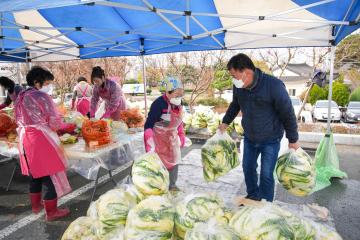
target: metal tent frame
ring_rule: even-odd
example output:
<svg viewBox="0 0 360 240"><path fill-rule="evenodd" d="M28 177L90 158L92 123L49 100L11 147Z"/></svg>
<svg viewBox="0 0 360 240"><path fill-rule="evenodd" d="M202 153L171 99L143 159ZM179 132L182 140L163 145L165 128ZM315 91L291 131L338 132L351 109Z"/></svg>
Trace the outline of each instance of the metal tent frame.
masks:
<svg viewBox="0 0 360 240"><path fill-rule="evenodd" d="M61 55L70 59L88 58L97 53L110 51L127 52L131 55L147 55L159 50L166 50L167 48L182 45L201 46L210 50L235 49L246 47L246 42L229 46L225 46L216 36L225 32L242 35L249 35L262 37L255 41L262 41L275 38L281 39L282 38L304 40L309 40L321 43L332 43L344 26L349 26L357 23L345 20L356 1L352 0L352 2L343 21L333 21L314 19L304 19L285 17L288 15L303 10L324 5L336 1L334 0L324 0L310 4L264 16L221 14L198 12L189 11L190 0L186 0L187 8L183 11L178 11L167 9L158 8L146 0L141 0L144 6L140 6L110 1L82 1L83 4L97 6L110 7L118 9L152 13L160 17L161 21L155 23L147 24L139 28L129 28L129 30L120 32L113 29L100 28L88 28L80 26L68 27L57 27L29 26L5 19L2 13L0 13L0 20L2 24L0 26L0 55L24 61L41 61L41 58L53 54ZM238 31L232 29L265 20L281 22L308 23L315 23L319 26L278 33L267 34ZM210 30L197 18L204 17L209 17L220 18L218 17L237 19L239 23ZM332 28L334 26L338 27L337 33L331 36L327 39L292 36L293 34L300 33L317 29L325 29ZM40 40L13 38L2 35L3 29L10 29L22 31L28 31L37 35ZM82 46L63 38L72 34L81 33L97 39L88 42ZM165 24L172 28L178 34L158 34L146 31L157 26ZM24 45L7 51L2 43L5 39L24 43ZM168 45L144 50L144 45L141 45L141 41L152 42L166 42ZM77 55L65 52L70 49L83 49L85 48L94 49L91 52ZM191 31L190 19L204 32L191 35ZM197 44L196 40L203 39L208 37L213 40L213 44ZM186 30L183 31L175 22L184 19L186 22ZM122 41L115 40L123 36L133 36L138 39ZM31 52L37 51L42 54L33 57ZM109 37L102 36L103 33L114 34ZM355 22L359 21L360 16L359 14ZM56 34L50 34L50 32L55 30ZM137 47L131 45L138 42ZM137 37L140 35L144 37Z"/></svg>

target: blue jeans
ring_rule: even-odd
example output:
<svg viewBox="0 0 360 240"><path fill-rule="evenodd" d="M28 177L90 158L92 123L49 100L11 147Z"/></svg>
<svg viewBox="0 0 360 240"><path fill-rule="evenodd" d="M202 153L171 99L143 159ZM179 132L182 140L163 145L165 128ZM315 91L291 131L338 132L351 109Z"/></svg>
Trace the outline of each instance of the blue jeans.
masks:
<svg viewBox="0 0 360 240"><path fill-rule="evenodd" d="M274 179L273 174L276 163L278 157L278 153L280 148L280 140L282 139L277 139L260 143L251 142L248 138L245 137L244 142L244 148L243 163L242 163L247 191L248 196L246 197L253 199L265 199L268 201L273 201L274 195ZM257 159L260 153L261 155L261 161L260 180L258 185L258 181L257 166L258 168Z"/></svg>

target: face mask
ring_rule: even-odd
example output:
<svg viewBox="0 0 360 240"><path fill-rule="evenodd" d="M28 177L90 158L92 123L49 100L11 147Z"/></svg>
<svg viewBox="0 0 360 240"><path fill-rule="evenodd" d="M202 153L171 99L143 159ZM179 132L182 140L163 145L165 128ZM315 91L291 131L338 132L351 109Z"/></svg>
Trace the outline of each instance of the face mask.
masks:
<svg viewBox="0 0 360 240"><path fill-rule="evenodd" d="M39 90L41 91L48 94L51 92L52 88L50 84L45 86L44 86Z"/></svg>
<svg viewBox="0 0 360 240"><path fill-rule="evenodd" d="M176 97L178 98L172 98L170 99L170 103L172 103L172 104L177 106L181 105L182 98L180 97Z"/></svg>
<svg viewBox="0 0 360 240"><path fill-rule="evenodd" d="M243 88L244 84L245 83L241 80L238 80L234 78L233 79L232 81L234 85L236 88Z"/></svg>

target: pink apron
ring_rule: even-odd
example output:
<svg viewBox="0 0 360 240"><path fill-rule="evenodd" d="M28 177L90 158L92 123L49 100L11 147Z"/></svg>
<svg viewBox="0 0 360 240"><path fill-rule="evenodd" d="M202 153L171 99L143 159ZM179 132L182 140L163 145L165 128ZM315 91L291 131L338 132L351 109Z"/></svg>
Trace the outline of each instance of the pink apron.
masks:
<svg viewBox="0 0 360 240"><path fill-rule="evenodd" d="M59 198L70 192L71 188L66 175L67 161L62 148L60 140L56 133L46 124L36 124L24 126L19 125L17 129L19 140L20 164L23 175L30 175L34 178L38 178L46 176L50 176L55 187L58 199Z"/></svg>
<svg viewBox="0 0 360 240"><path fill-rule="evenodd" d="M167 114L163 114L162 117L165 120L155 123L153 130L154 134L153 135L155 146L155 152L157 153L167 169L171 171L174 167L181 159L180 141L178 135L178 128L182 122L182 113L181 108L178 114L171 109L170 103L169 105Z"/></svg>
<svg viewBox="0 0 360 240"><path fill-rule="evenodd" d="M86 96L87 88L88 90L88 84L84 90L79 89L82 95L82 97L80 98L78 98L76 106L77 107L77 111L81 113L84 117L89 111L90 105L90 98Z"/></svg>

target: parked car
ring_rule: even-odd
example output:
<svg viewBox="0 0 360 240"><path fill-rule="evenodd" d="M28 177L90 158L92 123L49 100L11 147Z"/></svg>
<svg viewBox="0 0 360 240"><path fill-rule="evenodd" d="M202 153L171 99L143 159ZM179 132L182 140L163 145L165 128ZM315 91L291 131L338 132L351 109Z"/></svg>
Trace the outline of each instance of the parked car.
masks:
<svg viewBox="0 0 360 240"><path fill-rule="evenodd" d="M344 114L344 118L345 122L360 122L360 102L351 101L348 105L346 110Z"/></svg>
<svg viewBox="0 0 360 240"><path fill-rule="evenodd" d="M298 97L290 96L291 101L294 109L295 115L297 115L303 103L302 102ZM312 122L311 112L307 111L304 109L303 109L300 115L298 120L301 120L303 122Z"/></svg>
<svg viewBox="0 0 360 240"><path fill-rule="evenodd" d="M315 104L313 110L313 117L314 121L328 120L328 101L326 100L318 100ZM331 120L334 121L340 122L341 118L341 113L339 109L339 107L336 102L332 101L331 104Z"/></svg>
<svg viewBox="0 0 360 240"><path fill-rule="evenodd" d="M221 97L227 101L229 103L231 103L233 98L233 91L231 90L224 90L224 91Z"/></svg>

